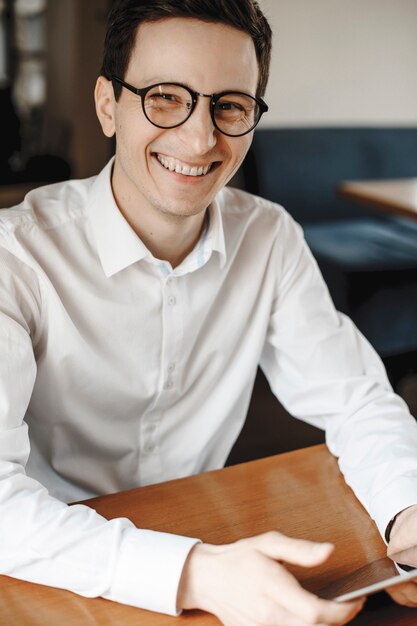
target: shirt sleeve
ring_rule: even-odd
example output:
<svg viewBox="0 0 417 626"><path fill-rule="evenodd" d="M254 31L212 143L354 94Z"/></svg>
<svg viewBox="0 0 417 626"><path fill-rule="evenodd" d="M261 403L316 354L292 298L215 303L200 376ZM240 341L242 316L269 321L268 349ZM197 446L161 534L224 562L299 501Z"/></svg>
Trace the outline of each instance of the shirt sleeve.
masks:
<svg viewBox="0 0 417 626"><path fill-rule="evenodd" d="M40 483L26 475L25 467L31 450L28 429L24 419L36 378L36 361L35 357L37 334L42 324L42 303L35 272L6 251L0 249L0 573L28 581L66 589L87 597L100 596L120 602L173 615L178 614L176 603L177 591L184 563L196 539L138 529L127 519L107 520L85 505L70 506L52 497Z"/></svg>
<svg viewBox="0 0 417 626"><path fill-rule="evenodd" d="M346 481L377 524L382 536L390 519L397 513L407 507L417 503L417 425L403 400L393 392L379 356L350 320L336 311L317 265L305 242L300 228L288 215L284 214L277 239L280 250L279 273L266 341L261 360L261 365L275 394L292 415L325 430L327 444L331 452L339 458L339 465Z"/></svg>

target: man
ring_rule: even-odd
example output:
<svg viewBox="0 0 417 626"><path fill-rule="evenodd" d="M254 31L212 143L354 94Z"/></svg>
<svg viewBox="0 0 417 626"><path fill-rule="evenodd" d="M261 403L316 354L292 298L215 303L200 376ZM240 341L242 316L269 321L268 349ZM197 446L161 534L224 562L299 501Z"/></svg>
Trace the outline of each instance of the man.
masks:
<svg viewBox="0 0 417 626"><path fill-rule="evenodd" d="M137 529L126 519L107 521L83 505L69 507L64 503L222 466L243 424L258 361L275 391L294 414L326 429L329 447L339 458L344 475L384 533L390 519L403 510L391 528L392 543L398 547L410 545L416 533L417 471L417 429L403 402L392 393L378 357L346 318L336 313L299 229L280 206L224 187L244 159L262 110L269 65L270 29L255 0L121 0L110 13L102 71L95 90L97 114L105 135L117 137L116 156L96 178L59 184L31 192L20 206L1 213L0 364L0 573L169 613L195 606L215 613L226 626L344 624L356 614L363 602L340 604L324 601L303 590L282 564L288 562L311 567L326 560L333 546L290 539L273 532L225 546L202 545L197 540ZM400 592L409 604L417 598L412 583Z"/></svg>

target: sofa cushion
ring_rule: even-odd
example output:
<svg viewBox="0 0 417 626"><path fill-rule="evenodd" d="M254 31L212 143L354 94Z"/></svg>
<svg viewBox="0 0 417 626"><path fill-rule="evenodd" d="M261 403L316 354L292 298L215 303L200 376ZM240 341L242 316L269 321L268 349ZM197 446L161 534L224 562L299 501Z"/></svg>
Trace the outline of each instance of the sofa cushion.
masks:
<svg viewBox="0 0 417 626"><path fill-rule="evenodd" d="M417 221L395 218L387 220L382 220L366 218L361 220L357 219L347 219L335 221L325 221L304 226L305 237L314 255L324 260L331 261L341 269L349 272L388 271L415 268L417 281Z"/></svg>
<svg viewBox="0 0 417 626"><path fill-rule="evenodd" d="M261 128L255 132L251 153L245 162L244 173L247 188L285 206L298 222L303 223L357 217L375 216L376 212L336 197L335 191L338 184L345 180L355 180L412 177L417 173L417 128Z"/></svg>

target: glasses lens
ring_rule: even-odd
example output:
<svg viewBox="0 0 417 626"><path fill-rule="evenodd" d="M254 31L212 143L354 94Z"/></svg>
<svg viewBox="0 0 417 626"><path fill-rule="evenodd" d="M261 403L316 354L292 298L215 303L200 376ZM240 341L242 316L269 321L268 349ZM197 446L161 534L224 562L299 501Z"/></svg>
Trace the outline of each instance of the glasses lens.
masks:
<svg viewBox="0 0 417 626"><path fill-rule="evenodd" d="M248 132L254 128L259 120L260 116L260 109L256 100L249 95L237 93L228 93L217 100L214 109L214 116L219 129L225 133L231 135L239 135Z"/></svg>
<svg viewBox="0 0 417 626"><path fill-rule="evenodd" d="M162 84L152 88L146 95L144 101L144 107L146 115L150 121L158 126L167 128L175 126L185 121L189 115L192 105L192 98L189 92L183 87L173 84Z"/></svg>

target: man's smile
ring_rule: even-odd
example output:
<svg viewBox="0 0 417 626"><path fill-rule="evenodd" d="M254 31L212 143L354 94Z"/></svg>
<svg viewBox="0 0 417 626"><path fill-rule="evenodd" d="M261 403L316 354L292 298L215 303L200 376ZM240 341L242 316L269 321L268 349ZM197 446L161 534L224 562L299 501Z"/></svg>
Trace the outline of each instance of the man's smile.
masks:
<svg viewBox="0 0 417 626"><path fill-rule="evenodd" d="M186 176L197 177L204 177L216 167L220 164L219 160L204 164L187 164L173 157L164 155L157 153L153 153L153 155L164 168L172 172Z"/></svg>

